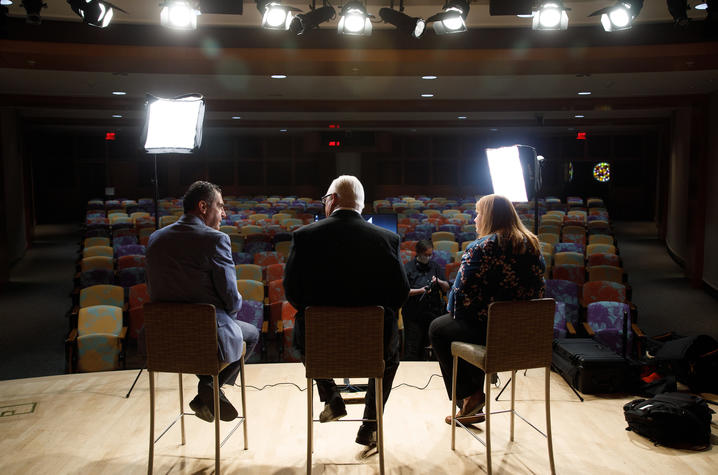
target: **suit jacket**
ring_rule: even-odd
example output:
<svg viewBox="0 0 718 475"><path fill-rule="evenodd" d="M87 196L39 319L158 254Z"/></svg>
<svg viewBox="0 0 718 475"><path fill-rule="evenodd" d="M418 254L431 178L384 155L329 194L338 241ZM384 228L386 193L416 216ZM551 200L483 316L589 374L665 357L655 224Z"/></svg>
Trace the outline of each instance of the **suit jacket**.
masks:
<svg viewBox="0 0 718 475"><path fill-rule="evenodd" d="M183 215L177 222L156 231L150 237L146 253L146 273L148 290L151 301L198 303L207 303L215 306L218 330L219 357L221 361L232 362L241 358L243 335L234 317L243 302L237 288L236 273L231 254L231 245L229 236L205 225L201 219L192 215Z"/></svg>
<svg viewBox="0 0 718 475"><path fill-rule="evenodd" d="M297 310L295 326L294 343L303 354L304 350L304 311L307 306L315 305L328 306L358 306L379 305L385 308L385 320L390 318L395 328L397 312L408 296L409 286L403 265L399 257L399 247L400 239L398 235L366 222L357 212L350 210L337 210L328 218L301 228L294 232L289 256L285 267L284 286L287 299Z"/></svg>

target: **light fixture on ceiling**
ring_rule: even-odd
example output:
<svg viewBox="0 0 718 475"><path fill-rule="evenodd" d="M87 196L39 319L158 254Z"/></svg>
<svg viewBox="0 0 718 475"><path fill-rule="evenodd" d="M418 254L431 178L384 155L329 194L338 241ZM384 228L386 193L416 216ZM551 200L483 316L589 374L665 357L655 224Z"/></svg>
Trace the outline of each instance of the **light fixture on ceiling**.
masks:
<svg viewBox="0 0 718 475"><path fill-rule="evenodd" d="M567 9L565 8L560 0L550 0L541 3L537 11L534 12L533 17L532 30L566 30L568 25L568 20Z"/></svg>
<svg viewBox="0 0 718 475"><path fill-rule="evenodd" d="M437 76L433 75L425 75L421 77L421 79L428 80L432 80L437 79Z"/></svg>
<svg viewBox="0 0 718 475"><path fill-rule="evenodd" d="M358 36L366 36L371 35L372 30L371 17L367 12L363 4L358 1L351 1L342 7L340 18L337 29L339 34Z"/></svg>
<svg viewBox="0 0 718 475"><path fill-rule="evenodd" d="M687 11L691 8L686 0L666 0L667 7L670 14L674 20L674 24L680 26L684 26L690 21L687 15Z"/></svg>
<svg viewBox="0 0 718 475"><path fill-rule="evenodd" d="M0 6L8 6L13 4L14 3L10 0L0 0Z"/></svg>
<svg viewBox="0 0 718 475"><path fill-rule="evenodd" d="M696 10L704 10L708 9L708 3L706 2L700 2L693 6L693 8ZM2 3L1 1L0 3Z"/></svg>
<svg viewBox="0 0 718 475"><path fill-rule="evenodd" d="M426 22L424 19L416 17L412 17L402 12L404 11L403 0L399 0L399 11L393 10L394 2L395 1L391 0L390 8L383 8L379 10L379 15L384 22L394 25L397 29L414 38L419 38L425 30Z"/></svg>
<svg viewBox="0 0 718 475"><path fill-rule="evenodd" d="M590 91L580 91L576 93L579 95L584 96L592 95L591 94L593 93Z"/></svg>
<svg viewBox="0 0 718 475"><path fill-rule="evenodd" d="M47 4L40 0L23 0L21 6L25 9L26 13L26 23L37 25L41 24L41 13L42 8L47 8Z"/></svg>
<svg viewBox="0 0 718 475"><path fill-rule="evenodd" d="M602 25L605 31L609 32L630 29L635 19L641 10L643 5L643 0L619 0L615 5L598 10L590 14L589 17L600 15Z"/></svg>
<svg viewBox="0 0 718 475"><path fill-rule="evenodd" d="M109 26L114 14L114 8L126 14L127 12L111 3L101 0L67 0L67 2L75 13L82 18L83 22L91 26L102 28Z"/></svg>
<svg viewBox="0 0 718 475"><path fill-rule="evenodd" d="M113 91L112 94L115 95L119 96L123 96L127 94L125 91Z"/></svg>
<svg viewBox="0 0 718 475"><path fill-rule="evenodd" d="M277 1L265 0L257 0L257 8L263 16L262 19L262 27L266 29L275 30L289 30L293 17L293 12L301 12L301 10L294 7L283 5Z"/></svg>
<svg viewBox="0 0 718 475"><path fill-rule="evenodd" d="M448 0L444 7L442 12L438 13L427 19L427 23L431 22L435 33L439 35L458 33L467 31L465 20L469 11L469 2L464 0Z"/></svg>
<svg viewBox="0 0 718 475"><path fill-rule="evenodd" d="M172 29L181 30L195 30L197 27L197 18L201 13L199 8L199 4L193 1L183 0L166 0L161 6L161 11L160 18L162 26Z"/></svg>
<svg viewBox="0 0 718 475"><path fill-rule="evenodd" d="M290 30L297 35L302 35L307 31L313 29L318 28L320 24L335 18L336 15L335 10L332 6L326 4L326 0L321 8L315 8L315 0L313 1L309 12L297 14L290 24Z"/></svg>

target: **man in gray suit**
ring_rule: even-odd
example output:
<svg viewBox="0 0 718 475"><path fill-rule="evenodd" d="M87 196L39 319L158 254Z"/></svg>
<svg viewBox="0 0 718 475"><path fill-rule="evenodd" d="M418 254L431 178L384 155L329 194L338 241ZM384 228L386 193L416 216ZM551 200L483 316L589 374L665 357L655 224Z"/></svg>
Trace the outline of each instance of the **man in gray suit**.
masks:
<svg viewBox="0 0 718 475"><path fill-rule="evenodd" d="M259 332L253 325L234 319L243 301L237 289L236 274L231 253L231 243L228 235L219 231L221 220L226 216L220 188L212 183L197 181L190 186L183 198L184 214L177 222L156 231L150 237L146 254L146 268L148 291L152 302L164 302L209 303L215 306L217 323L217 333L220 361L230 364L219 373L219 384L234 384L240 368L243 340L247 345L247 354L251 353L259 338ZM199 375L198 394L189 404L198 417L209 422L214 421L212 377L207 375ZM220 419L226 421L236 418L238 413L220 389Z"/></svg>

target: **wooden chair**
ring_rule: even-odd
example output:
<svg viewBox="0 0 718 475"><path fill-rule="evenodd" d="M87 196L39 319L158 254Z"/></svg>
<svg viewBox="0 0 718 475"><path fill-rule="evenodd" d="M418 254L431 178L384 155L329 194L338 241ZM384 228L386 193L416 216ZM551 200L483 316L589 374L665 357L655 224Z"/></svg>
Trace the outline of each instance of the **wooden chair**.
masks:
<svg viewBox="0 0 718 475"><path fill-rule="evenodd" d="M451 346L453 358L452 385L452 429L451 448L455 451L455 431L457 423L466 430L466 426L456 419L456 383L458 358L462 358L469 363L482 369L485 373L485 400L487 472L491 474L491 453L490 422L492 414L510 412L510 440L514 441L515 387L517 370L541 367L545 368L545 388L546 434L529 424L547 438L551 474L555 473L550 416L550 369L552 358L553 326L555 309L555 302L552 298L526 301L496 302L490 304L488 312L487 341L486 346L454 341ZM491 374L511 370L511 409L507 411L490 412L491 393ZM474 435L477 440L484 442Z"/></svg>
<svg viewBox="0 0 718 475"><path fill-rule="evenodd" d="M384 309L378 305L369 307L307 307L305 313L305 362L307 386L307 475L312 473L313 434L313 379L320 378L347 377L352 378L375 378L377 437L377 449L379 453L380 474L384 475L383 412L382 386L385 366L383 352ZM361 331L357 330L360 321ZM345 419L342 421L358 421Z"/></svg>
<svg viewBox="0 0 718 475"><path fill-rule="evenodd" d="M218 374L226 365L218 360L217 324L214 306L209 304L163 303L149 303L144 305L147 355L146 367L149 373L150 389L150 420L148 474L152 474L153 468L154 445L172 426L179 418L181 425L181 444L185 445L184 415L194 415L184 411L182 373L211 375L213 379L215 426L215 473L220 474L220 448L234 432L239 425L243 423L244 435L244 450L248 448L247 436L244 355L246 351L245 343L240 365L242 411L237 423L220 445L219 391ZM155 372L179 373L179 397L180 413L168 427L155 440Z"/></svg>

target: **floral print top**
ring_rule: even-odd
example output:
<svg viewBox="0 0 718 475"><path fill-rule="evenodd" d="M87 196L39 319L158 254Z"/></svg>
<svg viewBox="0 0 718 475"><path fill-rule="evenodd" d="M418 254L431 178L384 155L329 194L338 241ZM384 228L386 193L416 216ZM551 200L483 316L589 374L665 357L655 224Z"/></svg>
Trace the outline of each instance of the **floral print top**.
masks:
<svg viewBox="0 0 718 475"><path fill-rule="evenodd" d="M489 304L496 301L526 300L544 297L545 283L544 279L545 263L540 251L514 254L510 247L504 248L500 245L496 234L490 234L471 243L464 252L456 279L449 295L447 309L456 319L478 319L486 323Z"/></svg>

